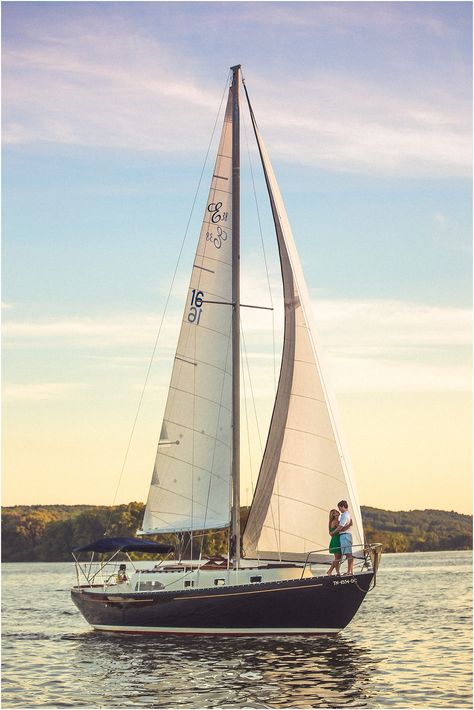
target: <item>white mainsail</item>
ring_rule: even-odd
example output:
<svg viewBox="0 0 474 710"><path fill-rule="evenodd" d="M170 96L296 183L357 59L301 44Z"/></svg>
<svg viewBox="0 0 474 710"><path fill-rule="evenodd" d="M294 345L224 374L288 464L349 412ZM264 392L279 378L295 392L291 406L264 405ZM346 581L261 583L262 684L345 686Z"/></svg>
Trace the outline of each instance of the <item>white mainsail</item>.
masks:
<svg viewBox="0 0 474 710"><path fill-rule="evenodd" d="M232 94L230 90L218 151L188 291L152 479L144 517L142 534L198 530L225 527L230 524L231 492L232 428L231 422L232 372L231 306L208 302L214 301L230 304L232 300L232 222L231 205L232 183Z"/></svg>
<svg viewBox="0 0 474 710"><path fill-rule="evenodd" d="M253 501L243 540L245 557L259 556L265 559L304 559L308 552L327 549L329 543L328 512L342 499L347 500L353 521L352 533L355 550L363 543L362 519L354 480L337 422L336 408L321 367L321 357L317 350L309 296L285 209L269 158L259 133L253 113L250 109L268 188L277 235L282 273L285 310L285 328L280 379L268 437Z"/></svg>

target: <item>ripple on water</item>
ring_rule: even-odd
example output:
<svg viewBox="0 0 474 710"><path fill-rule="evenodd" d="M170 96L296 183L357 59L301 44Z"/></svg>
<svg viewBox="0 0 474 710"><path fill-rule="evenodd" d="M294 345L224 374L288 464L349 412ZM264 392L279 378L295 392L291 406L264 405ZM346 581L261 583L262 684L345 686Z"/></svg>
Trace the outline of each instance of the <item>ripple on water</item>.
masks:
<svg viewBox="0 0 474 710"><path fill-rule="evenodd" d="M5 639L14 639L27 641L32 640L42 640L51 639L52 635L41 632L37 632L17 631L19 632L11 631L3 631L1 636Z"/></svg>
<svg viewBox="0 0 474 710"><path fill-rule="evenodd" d="M339 708L471 707L471 618L468 611L471 600L470 555L466 553L453 558L450 552L426 555L389 555L384 558L375 590L371 592L351 625L338 638L270 637L240 639L146 638L103 634L91 631L70 601L67 583L72 579L70 565L42 565L34 570L28 590L23 583L25 565L5 565L3 584L3 706L8 707L121 707L188 708L242 707L253 708ZM457 594L447 593L459 562ZM49 585L54 590L52 599L43 593Z"/></svg>

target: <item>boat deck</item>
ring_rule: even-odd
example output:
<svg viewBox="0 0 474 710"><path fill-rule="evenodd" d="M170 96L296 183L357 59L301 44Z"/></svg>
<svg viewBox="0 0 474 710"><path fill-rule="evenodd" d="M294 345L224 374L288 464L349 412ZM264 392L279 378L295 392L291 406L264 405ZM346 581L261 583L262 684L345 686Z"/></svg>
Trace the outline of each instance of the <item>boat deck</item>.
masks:
<svg viewBox="0 0 474 710"><path fill-rule="evenodd" d="M167 591L178 591L192 589L213 589L220 587L258 586L264 584L313 578L325 576L325 570L318 564L315 569L311 565L285 564L256 564L252 566L245 566L238 569L230 568L225 564L206 563L198 564L189 562L180 564L175 562L156 566L150 569L137 569L128 574L127 569L111 575L100 584L86 585L77 585L83 588L88 587L90 591L99 593L108 592L127 594Z"/></svg>

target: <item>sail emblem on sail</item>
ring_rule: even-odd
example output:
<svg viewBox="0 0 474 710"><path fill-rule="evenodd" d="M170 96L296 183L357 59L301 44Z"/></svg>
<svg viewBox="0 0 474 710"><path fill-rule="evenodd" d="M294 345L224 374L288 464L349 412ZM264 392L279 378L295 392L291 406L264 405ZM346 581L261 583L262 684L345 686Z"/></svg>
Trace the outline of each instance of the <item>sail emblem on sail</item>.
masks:
<svg viewBox="0 0 474 710"><path fill-rule="evenodd" d="M229 545L227 558L183 560L180 552L176 561L163 561L150 570L135 568L132 577L98 585L77 559L78 585L71 590L73 600L95 629L136 633L337 633L351 620L376 577L380 545L365 545L360 509L354 479L338 422L335 402L328 386L316 337L310 299L283 201L245 89L270 201L280 259L284 302L284 331L280 374L267 440L250 511L243 535L240 530L240 327L240 288L240 66L232 67L232 79L218 149L191 274L146 507L140 535L187 534L228 528ZM354 554L361 568L344 585L324 572L331 558L328 552L328 512L339 499L348 501L351 513ZM169 546L138 539L119 539L112 559L138 551L170 552ZM79 548L77 552L111 550L112 538ZM79 572L86 578L86 584L79 583Z"/></svg>

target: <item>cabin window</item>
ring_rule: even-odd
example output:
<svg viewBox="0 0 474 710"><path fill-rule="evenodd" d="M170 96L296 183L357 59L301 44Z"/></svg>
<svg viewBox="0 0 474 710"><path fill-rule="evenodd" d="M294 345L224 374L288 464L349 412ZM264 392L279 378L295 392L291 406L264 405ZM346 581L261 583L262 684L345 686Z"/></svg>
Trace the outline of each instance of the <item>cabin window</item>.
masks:
<svg viewBox="0 0 474 710"><path fill-rule="evenodd" d="M260 576L251 576L250 578L250 582L253 583L261 582L262 581L262 577Z"/></svg>
<svg viewBox="0 0 474 710"><path fill-rule="evenodd" d="M137 591L152 591L153 587L153 583L150 581L142 581L137 584Z"/></svg>
<svg viewBox="0 0 474 710"><path fill-rule="evenodd" d="M194 587L194 580L185 580L184 585L186 587Z"/></svg>
<svg viewBox="0 0 474 710"><path fill-rule="evenodd" d="M215 578L214 583L216 586L224 585L225 583L225 579L216 579Z"/></svg>
<svg viewBox="0 0 474 710"><path fill-rule="evenodd" d="M145 581L141 580L135 584L135 591L154 591L159 590L164 588L164 586L161 582L157 581Z"/></svg>

